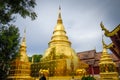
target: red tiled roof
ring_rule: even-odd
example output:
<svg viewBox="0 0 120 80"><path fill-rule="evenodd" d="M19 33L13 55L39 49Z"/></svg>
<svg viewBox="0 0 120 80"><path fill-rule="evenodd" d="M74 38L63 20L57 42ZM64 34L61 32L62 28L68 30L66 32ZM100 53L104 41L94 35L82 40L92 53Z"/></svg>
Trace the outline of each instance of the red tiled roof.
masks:
<svg viewBox="0 0 120 80"><path fill-rule="evenodd" d="M77 54L81 61L82 61L90 65L93 64L95 65L93 66L98 66L99 65L99 61L101 57L102 53L103 52L97 52L94 50L88 50L90 51L78 52ZM120 63L119 59L113 54L110 54L111 57L116 64L117 62L117 66L119 62Z"/></svg>
<svg viewBox="0 0 120 80"><path fill-rule="evenodd" d="M78 52L77 54L80 59L88 59L96 57L95 56L96 51L94 50L88 50L90 51Z"/></svg>
<svg viewBox="0 0 120 80"><path fill-rule="evenodd" d="M95 55L95 60L100 60L102 52L97 52Z"/></svg>

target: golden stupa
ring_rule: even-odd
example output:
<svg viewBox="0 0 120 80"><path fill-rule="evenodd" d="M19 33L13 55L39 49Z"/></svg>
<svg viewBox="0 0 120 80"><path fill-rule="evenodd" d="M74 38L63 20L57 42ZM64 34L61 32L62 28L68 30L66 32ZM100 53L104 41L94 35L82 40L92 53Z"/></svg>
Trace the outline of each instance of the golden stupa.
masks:
<svg viewBox="0 0 120 80"><path fill-rule="evenodd" d="M101 79L99 80L118 80L118 74L116 70L116 65L113 61L109 54L108 53L106 48L106 44L104 42L102 38L103 49L102 54L99 65L100 69L100 77Z"/></svg>
<svg viewBox="0 0 120 80"><path fill-rule="evenodd" d="M40 73L44 71L44 70L48 70L48 71L47 75L52 76L65 76L76 75L77 72L78 74L78 69L84 69L88 67L88 65L84 63L80 62L77 56L75 51L73 51L75 50L71 48L71 42L69 41L67 36L66 33L62 20L61 15L61 9L59 6L59 11L57 23L54 29L53 34L51 40L48 44L49 45L48 48L43 55L43 56L40 63ZM83 68L82 66L82 68L78 65L81 64L85 67Z"/></svg>
<svg viewBox="0 0 120 80"><path fill-rule="evenodd" d="M11 62L9 75L7 80L33 80L30 75L31 71L31 67L30 69L31 65L31 62L30 64L26 51L26 40L25 35L26 31L24 31L24 36L21 44L20 47L19 55L16 57L16 59Z"/></svg>
<svg viewBox="0 0 120 80"><path fill-rule="evenodd" d="M56 56L59 56L64 54L64 57L68 57L71 58L72 57L77 59L77 57L74 50L71 48L71 43L68 39L67 35L66 37L66 33L61 17L61 13L59 8L59 13L58 17L57 24L54 29L53 34L53 35L50 42L49 43L48 42L49 46L44 55L43 54L43 59L47 58L48 55L49 57L51 50L52 52L54 48L55 51Z"/></svg>

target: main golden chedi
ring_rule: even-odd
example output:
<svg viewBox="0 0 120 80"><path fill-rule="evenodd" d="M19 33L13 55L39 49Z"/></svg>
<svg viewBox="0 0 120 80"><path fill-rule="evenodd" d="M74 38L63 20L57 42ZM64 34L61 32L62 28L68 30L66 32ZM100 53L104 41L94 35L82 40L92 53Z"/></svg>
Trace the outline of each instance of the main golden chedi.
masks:
<svg viewBox="0 0 120 80"><path fill-rule="evenodd" d="M41 69L40 71L44 70L48 70L49 71L48 75L49 73L49 76L64 76L75 75L76 71L80 68L78 64L79 63L80 63L78 58L74 50L74 49L71 48L71 42L69 41L67 36L66 33L62 20L61 15L61 8L59 8L59 11L57 23L54 29L53 34L51 40L48 44L49 45L47 50L45 52L42 58L40 63L41 65ZM81 62L84 66L85 69L87 66L87 65Z"/></svg>
<svg viewBox="0 0 120 80"><path fill-rule="evenodd" d="M66 37L66 33L61 17L61 13L59 9L58 21L57 19L57 24L54 29L53 35L50 42L49 43L48 42L49 46L45 53L44 54L42 59L46 60L48 56L53 56L51 55L50 55L54 48L55 52L54 50L56 56L58 56L59 57L64 55L64 57L76 59L78 59L78 57L77 57L75 52L71 47L71 42L69 41L67 35Z"/></svg>

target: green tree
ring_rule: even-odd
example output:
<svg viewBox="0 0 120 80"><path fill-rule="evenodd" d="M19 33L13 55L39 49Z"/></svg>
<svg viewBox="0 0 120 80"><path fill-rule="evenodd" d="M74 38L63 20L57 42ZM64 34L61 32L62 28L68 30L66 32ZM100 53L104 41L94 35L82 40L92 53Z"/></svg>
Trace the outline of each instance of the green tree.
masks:
<svg viewBox="0 0 120 80"><path fill-rule="evenodd" d="M7 73L9 70L9 65L10 61L14 59L16 56L18 52L19 46L19 40L20 42L19 33L19 29L13 25L8 26L10 27L4 27L6 26L0 27L0 78L4 79L7 75Z"/></svg>
<svg viewBox="0 0 120 80"><path fill-rule="evenodd" d="M28 57L30 63L31 61L32 63L32 57Z"/></svg>
<svg viewBox="0 0 120 80"><path fill-rule="evenodd" d="M8 24L10 22L15 20L16 18L15 19L15 14L17 14L24 18L28 17L26 16L31 17L32 20L34 20L37 16L35 12L33 11L33 7L34 8L36 4L35 0L0 0L0 24Z"/></svg>
<svg viewBox="0 0 120 80"><path fill-rule="evenodd" d="M35 60L32 61L36 62L40 62L40 60L42 57L42 55L33 55L33 59Z"/></svg>
<svg viewBox="0 0 120 80"><path fill-rule="evenodd" d="M10 23L13 21L16 21L16 14L22 16L20 17L26 18L27 16L31 18L33 20L37 17L36 13L33 10L36 4L35 0L0 0L0 80L6 80L5 78L7 75L8 70L9 72L9 65L10 61L14 59L16 56L18 52L19 44L20 37L19 36L19 29Z"/></svg>
<svg viewBox="0 0 120 80"><path fill-rule="evenodd" d="M29 61L32 62L32 58L33 58L33 62L40 62L40 61L42 57L41 53L40 55L34 54L36 55L34 55L31 57L29 57Z"/></svg>

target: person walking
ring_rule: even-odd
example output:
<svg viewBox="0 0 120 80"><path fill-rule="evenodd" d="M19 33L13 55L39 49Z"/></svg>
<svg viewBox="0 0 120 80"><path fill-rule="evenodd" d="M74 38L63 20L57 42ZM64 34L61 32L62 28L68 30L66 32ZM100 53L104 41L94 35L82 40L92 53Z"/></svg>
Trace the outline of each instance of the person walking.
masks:
<svg viewBox="0 0 120 80"><path fill-rule="evenodd" d="M41 76L39 80L46 80L46 78L44 74L43 73L42 78Z"/></svg>
<svg viewBox="0 0 120 80"><path fill-rule="evenodd" d="M73 75L71 79L71 80L75 80Z"/></svg>

